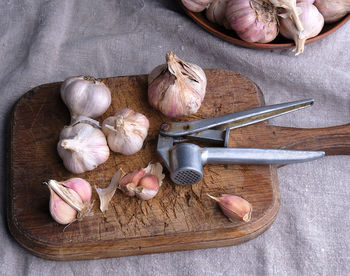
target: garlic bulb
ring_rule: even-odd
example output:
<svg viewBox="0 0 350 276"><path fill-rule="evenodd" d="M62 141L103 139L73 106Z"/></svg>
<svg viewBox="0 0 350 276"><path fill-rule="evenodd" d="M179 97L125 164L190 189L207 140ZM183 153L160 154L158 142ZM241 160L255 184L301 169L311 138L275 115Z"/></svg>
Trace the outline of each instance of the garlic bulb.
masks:
<svg viewBox="0 0 350 276"><path fill-rule="evenodd" d="M217 201L221 209L226 216L232 221L237 217L241 218L244 222L249 222L251 218L252 208L251 204L249 202L242 198L237 196L224 194L220 197L215 197L208 194L209 197L214 200Z"/></svg>
<svg viewBox="0 0 350 276"><path fill-rule="evenodd" d="M294 0L268 0L277 8L283 8L287 10L287 14L284 14L283 18L284 17L290 17L295 25L298 31L300 32L304 30L304 27L302 22L300 19L299 14L296 3L298 1Z"/></svg>
<svg viewBox="0 0 350 276"><path fill-rule="evenodd" d="M109 156L109 149L104 135L102 131L86 123L79 123L72 126L67 126L60 132L60 139L57 145L58 154L62 158L65 168L73 173L77 174L92 170L107 160Z"/></svg>
<svg viewBox="0 0 350 276"><path fill-rule="evenodd" d="M305 42L308 38L312 38L320 33L324 25L324 20L322 15L314 5L307 2L298 2L297 7L301 9L300 19L305 29L301 32L298 31L293 23L290 18L280 18L280 33L287 38L294 40L296 45L296 56L304 51Z"/></svg>
<svg viewBox="0 0 350 276"><path fill-rule="evenodd" d="M63 83L61 87L61 98L68 108L71 114L72 120L72 124L76 122L79 116L84 116L94 118L99 116L106 112L111 103L111 93L108 87L104 83L99 80L92 77L82 76L72 77L66 79Z"/></svg>
<svg viewBox="0 0 350 276"><path fill-rule="evenodd" d="M81 219L90 212L92 205L91 201L90 203L92 193L91 186L88 182L81 178L72 178L63 182L59 182L54 180L50 180L43 183L47 184L50 191L50 201L49 206L51 215L55 221L61 224L66 224L71 223L77 220Z"/></svg>
<svg viewBox="0 0 350 276"><path fill-rule="evenodd" d="M162 167L160 163L150 164L147 167L137 171L135 171L124 176L121 180L118 188L122 191L129 196L135 196L142 200L148 200L154 197L158 192L163 180L165 176L162 172Z"/></svg>
<svg viewBox="0 0 350 276"><path fill-rule="evenodd" d="M268 2L263 0L228 0L226 11L226 18L231 28L236 31L237 35L243 40L249 42L267 43L275 39L278 34L278 24L276 8Z"/></svg>
<svg viewBox="0 0 350 276"><path fill-rule="evenodd" d="M319 11L323 16L326 23L329 23L337 21L343 17L348 13L350 12L350 0L315 0L314 6L315 5L318 9Z"/></svg>
<svg viewBox="0 0 350 276"><path fill-rule="evenodd" d="M143 114L135 112L133 110L126 108L120 110L113 116L107 118L103 121L102 126L102 130L107 137L108 145L112 151L121 153L125 155L130 155L135 153L139 151L142 147L144 141L148 133L149 126L149 122L147 118Z"/></svg>
<svg viewBox="0 0 350 276"><path fill-rule="evenodd" d="M213 0L181 0L182 3L185 7L191 11L196 12L200 12L207 8L208 6Z"/></svg>
<svg viewBox="0 0 350 276"><path fill-rule="evenodd" d="M148 100L151 106L161 111L164 115L172 117L186 116L197 112L205 96L207 80L204 71L198 66L194 64L186 62L180 59L172 52L168 52L166 55L166 64L157 66L148 76Z"/></svg>
<svg viewBox="0 0 350 276"><path fill-rule="evenodd" d="M228 1L229 0L214 0L210 5L206 11L206 16L208 19L210 21L216 24L223 26L224 24L226 9Z"/></svg>

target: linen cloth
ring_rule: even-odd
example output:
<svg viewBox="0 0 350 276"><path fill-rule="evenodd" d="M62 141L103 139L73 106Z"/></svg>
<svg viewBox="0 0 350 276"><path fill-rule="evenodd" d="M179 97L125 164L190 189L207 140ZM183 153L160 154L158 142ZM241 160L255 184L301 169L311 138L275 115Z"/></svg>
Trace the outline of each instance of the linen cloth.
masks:
<svg viewBox="0 0 350 276"><path fill-rule="evenodd" d="M18 244L9 233L6 223L6 143L11 110L14 104L25 92L40 84L64 80L68 76L84 74L102 77L142 74L147 74L156 66L164 62L164 54L171 49L182 59L199 65L203 68L224 68L240 72L257 83L264 93L266 104L271 104L307 98L315 98L314 107L270 120L272 124L297 127L322 127L350 123L350 21L334 33L316 42L307 45L304 53L296 58L291 50L255 50L238 47L213 36L198 26L182 11L177 1L165 0L80 0L3 0L0 4L0 99L2 157L1 162L1 216L0 237L2 245L0 249L0 275L15 275L350 275L350 183L349 156L327 157L313 162L286 166L279 169L278 173L281 196L281 207L276 220L266 232L254 239L241 245L221 248L85 261L71 261L61 262L45 260L32 255Z"/></svg>

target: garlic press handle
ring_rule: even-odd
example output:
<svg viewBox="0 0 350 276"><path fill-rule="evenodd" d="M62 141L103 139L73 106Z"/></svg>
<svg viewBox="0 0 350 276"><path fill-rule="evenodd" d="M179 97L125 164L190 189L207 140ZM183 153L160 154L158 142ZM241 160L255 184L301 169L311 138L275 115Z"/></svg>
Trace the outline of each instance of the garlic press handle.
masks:
<svg viewBox="0 0 350 276"><path fill-rule="evenodd" d="M310 106L314 103L314 99L308 99L297 101L261 107L239 112L228 114L222 116L187 122L175 122L165 123L161 125L160 134L174 137L184 136L209 129L214 128L223 130L228 128L231 129L241 127L259 122L285 114Z"/></svg>

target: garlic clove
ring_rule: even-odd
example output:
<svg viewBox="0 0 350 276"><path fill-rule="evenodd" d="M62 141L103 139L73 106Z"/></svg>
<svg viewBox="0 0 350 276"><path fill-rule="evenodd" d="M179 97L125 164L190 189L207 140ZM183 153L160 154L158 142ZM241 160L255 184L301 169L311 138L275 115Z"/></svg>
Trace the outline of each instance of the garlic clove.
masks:
<svg viewBox="0 0 350 276"><path fill-rule="evenodd" d="M100 201L100 210L103 212L107 210L108 210L108 206L110 201L115 193L116 189L117 189L119 180L120 180L121 174L121 170L118 170L114 175L109 185L105 188L104 189L95 187L96 191L98 194Z"/></svg>
<svg viewBox="0 0 350 276"><path fill-rule="evenodd" d="M88 117L94 118L99 116L106 112L111 103L111 93L108 87L102 82L100 80L93 77L83 76L79 76L75 77L71 77L66 79L61 86L61 97L63 101L71 112L72 122L75 122L75 118L81 115Z"/></svg>
<svg viewBox="0 0 350 276"><path fill-rule="evenodd" d="M164 179L165 177L166 176L162 173L163 169L162 165L158 162L154 164L150 163L145 169L145 171L147 174L151 174L157 177L158 181L159 188L160 186L161 188Z"/></svg>
<svg viewBox="0 0 350 276"><path fill-rule="evenodd" d="M61 224L66 224L71 223L78 219L82 218L90 212L92 205L90 201L91 200L92 192L91 187L89 183L83 179L79 178L73 178L63 182L59 182L54 180L50 180L46 183L50 191L50 200L49 207L51 215L55 221Z"/></svg>
<svg viewBox="0 0 350 276"><path fill-rule="evenodd" d="M142 169L138 171L135 171L124 176L121 180L118 187L119 189L129 196L135 196L135 189L139 182L141 178L145 175L146 171L145 169Z"/></svg>
<svg viewBox="0 0 350 276"><path fill-rule="evenodd" d="M147 136L149 127L149 121L146 116L140 113L134 112L132 109L125 108L115 113L115 115L109 117L104 120L102 126L102 130L107 137L107 141L109 146L112 151L122 153L120 154L129 155L134 154L139 151L142 147L144 141Z"/></svg>
<svg viewBox="0 0 350 276"><path fill-rule="evenodd" d="M150 173L146 173L140 180L137 187L134 189L137 197L142 200L148 200L152 198L158 193L159 187L159 183L158 178L157 176Z"/></svg>
<svg viewBox="0 0 350 276"><path fill-rule="evenodd" d="M72 126L66 126L61 132L59 141L57 145L57 150L60 157L62 158L65 168L71 172L77 174L92 170L107 160L109 156L109 150L106 139L102 131L86 123L79 123Z"/></svg>
<svg viewBox="0 0 350 276"><path fill-rule="evenodd" d="M243 221L248 222L250 221L252 212L252 207L250 203L244 199L240 197L237 196L224 194L220 197L215 197L208 194L208 197L218 202L219 205L224 214L229 218L229 220L233 221L237 216L243 220Z"/></svg>
<svg viewBox="0 0 350 276"><path fill-rule="evenodd" d="M78 212L69 205L64 201L50 188L50 198L49 207L50 213L52 217L57 223L62 224L68 224L76 220L77 214Z"/></svg>
<svg viewBox="0 0 350 276"><path fill-rule="evenodd" d="M159 187L161 187L163 180L165 176L162 172L163 169L161 164L159 163L154 164L150 163L147 167L137 171L128 174L122 178L119 185L119 189L123 191L126 194L130 196L134 196L136 195L139 199L144 200L148 200L154 197L158 193Z"/></svg>
<svg viewBox="0 0 350 276"><path fill-rule="evenodd" d="M206 91L207 80L204 71L197 65L181 60L172 52L168 52L166 55L166 64L158 66L148 75L148 101L151 106L161 111L164 115L172 117L186 116L197 112L200 107L205 95Z"/></svg>
<svg viewBox="0 0 350 276"><path fill-rule="evenodd" d="M77 193L82 201L84 203L91 200L92 192L91 185L85 180L81 178L72 178L60 184L64 185L66 187L71 189Z"/></svg>

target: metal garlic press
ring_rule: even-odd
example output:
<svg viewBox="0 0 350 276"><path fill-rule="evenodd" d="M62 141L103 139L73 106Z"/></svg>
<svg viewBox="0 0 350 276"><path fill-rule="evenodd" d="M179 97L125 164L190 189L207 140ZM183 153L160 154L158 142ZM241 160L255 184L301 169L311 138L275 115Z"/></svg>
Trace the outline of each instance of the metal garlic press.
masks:
<svg viewBox="0 0 350 276"><path fill-rule="evenodd" d="M203 165L208 164L285 164L310 161L317 159L324 156L326 152L320 151L288 150L276 149L242 148L227 148L230 130L249 125L292 112L310 106L314 103L314 99L296 101L267 106L205 119L188 122L176 122L162 123L158 138L157 150L170 173L170 178L174 183L182 185L191 185L200 181L203 176ZM191 141L202 141L219 144L219 147L201 147L193 143L188 143Z"/></svg>

